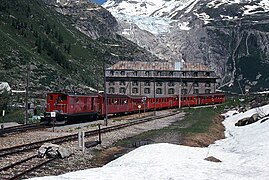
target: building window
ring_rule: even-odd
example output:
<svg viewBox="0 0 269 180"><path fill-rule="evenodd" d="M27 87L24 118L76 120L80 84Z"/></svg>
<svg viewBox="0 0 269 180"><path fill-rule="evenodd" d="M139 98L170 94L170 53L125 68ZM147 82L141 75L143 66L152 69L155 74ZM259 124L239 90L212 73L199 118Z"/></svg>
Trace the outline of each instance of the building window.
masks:
<svg viewBox="0 0 269 180"><path fill-rule="evenodd" d="M138 81L133 81L132 84L134 86L138 86Z"/></svg>
<svg viewBox="0 0 269 180"><path fill-rule="evenodd" d="M162 88L157 88L156 90L156 94L162 94Z"/></svg>
<svg viewBox="0 0 269 180"><path fill-rule="evenodd" d="M210 76L210 72L206 72L206 76Z"/></svg>
<svg viewBox="0 0 269 180"><path fill-rule="evenodd" d="M110 75L114 76L112 75L114 75L114 71L110 71Z"/></svg>
<svg viewBox="0 0 269 180"><path fill-rule="evenodd" d="M164 84L162 82L158 81L156 82L156 86L162 86Z"/></svg>
<svg viewBox="0 0 269 180"><path fill-rule="evenodd" d="M168 94L174 94L175 92L174 88L169 88L168 90Z"/></svg>
<svg viewBox="0 0 269 180"><path fill-rule="evenodd" d="M150 94L150 88L145 88L144 91L145 94Z"/></svg>
<svg viewBox="0 0 269 180"><path fill-rule="evenodd" d="M169 76L173 76L173 71L170 71L169 74Z"/></svg>
<svg viewBox="0 0 269 180"><path fill-rule="evenodd" d="M119 93L125 93L125 89L126 88L122 87L119 89Z"/></svg>
<svg viewBox="0 0 269 180"><path fill-rule="evenodd" d="M114 86L115 84L115 82L113 81L109 81L109 86Z"/></svg>
<svg viewBox="0 0 269 180"><path fill-rule="evenodd" d="M195 77L199 76L198 75L198 72L194 72L193 75Z"/></svg>
<svg viewBox="0 0 269 180"><path fill-rule="evenodd" d="M187 87L187 82L185 82L181 85L184 87Z"/></svg>
<svg viewBox="0 0 269 180"><path fill-rule="evenodd" d="M145 81L144 84L144 86L150 86L150 81Z"/></svg>
<svg viewBox="0 0 269 180"><path fill-rule="evenodd" d="M168 82L168 86L174 86L175 85L174 82Z"/></svg>
<svg viewBox="0 0 269 180"><path fill-rule="evenodd" d="M210 87L212 85L209 83L205 83L205 87Z"/></svg>
<svg viewBox="0 0 269 180"><path fill-rule="evenodd" d="M110 87L109 89L109 93L115 93L115 91L114 87Z"/></svg>
<svg viewBox="0 0 269 180"><path fill-rule="evenodd" d="M149 71L145 71L145 76L149 76Z"/></svg>
<svg viewBox="0 0 269 180"><path fill-rule="evenodd" d="M132 88L132 93L137 94L138 92L138 88Z"/></svg>
<svg viewBox="0 0 269 180"><path fill-rule="evenodd" d="M125 81L120 81L120 85L125 85Z"/></svg>
<svg viewBox="0 0 269 180"><path fill-rule="evenodd" d="M121 75L125 75L125 71L121 71L120 73Z"/></svg>
<svg viewBox="0 0 269 180"><path fill-rule="evenodd" d="M208 94L212 91L210 89L206 89L205 92L207 94Z"/></svg>
<svg viewBox="0 0 269 180"><path fill-rule="evenodd" d="M199 83L196 82L194 83L193 84L194 87L199 87Z"/></svg>
<svg viewBox="0 0 269 180"><path fill-rule="evenodd" d="M137 73L139 72L135 71L133 72L134 76L137 76L139 74Z"/></svg>
<svg viewBox="0 0 269 180"><path fill-rule="evenodd" d="M181 92L182 95L186 95L187 93L187 89L182 89Z"/></svg>
<svg viewBox="0 0 269 180"><path fill-rule="evenodd" d="M193 94L199 94L199 89L194 89L193 92Z"/></svg>

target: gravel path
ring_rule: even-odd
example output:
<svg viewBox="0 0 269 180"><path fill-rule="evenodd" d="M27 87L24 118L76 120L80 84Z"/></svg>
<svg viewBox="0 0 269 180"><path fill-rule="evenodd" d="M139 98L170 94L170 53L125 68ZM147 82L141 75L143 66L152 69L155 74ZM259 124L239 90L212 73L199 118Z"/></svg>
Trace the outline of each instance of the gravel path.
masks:
<svg viewBox="0 0 269 180"><path fill-rule="evenodd" d="M51 164L47 166L40 172L39 171L29 176L30 177L50 175L56 175L72 171L84 169L92 167L97 167L93 160L96 150L100 150L105 149L112 146L116 142L122 139L134 136L147 131L157 129L161 129L168 126L172 123L182 119L184 113L180 113L173 116L155 120L141 124L128 127L121 129L120 130L102 134L102 144L92 148L85 149L84 154L78 147L78 142L76 141L68 142L61 145L66 148L74 154L70 157L65 159L60 160L60 159ZM52 127L44 131L34 131L11 135L6 137L1 137L0 149L21 144L26 143L42 140L49 138L62 136L64 135L76 133L79 131L88 131L93 129L97 129L97 125L100 124L102 125L104 121L100 121L102 120L88 123L70 125L59 127L55 127L55 132L52 132ZM110 126L129 121L128 119L136 118L140 115L132 115L124 118L120 117L109 119L109 126ZM93 137L85 138L85 141L93 141L98 140L98 136ZM172 110L166 110L164 111L158 111L156 115L167 113ZM147 112L146 115L150 115Z"/></svg>

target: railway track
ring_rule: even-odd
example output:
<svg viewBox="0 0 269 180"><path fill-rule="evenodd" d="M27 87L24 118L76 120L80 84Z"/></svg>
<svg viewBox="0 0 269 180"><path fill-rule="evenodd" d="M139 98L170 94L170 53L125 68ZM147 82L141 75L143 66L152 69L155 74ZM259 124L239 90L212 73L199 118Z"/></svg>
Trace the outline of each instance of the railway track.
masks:
<svg viewBox="0 0 269 180"><path fill-rule="evenodd" d="M0 168L0 171L1 179L6 179L10 180L17 179L30 172L41 167L42 166L56 159L57 158L52 158L48 159L38 158L37 155L33 155L28 157L13 163L4 167Z"/></svg>
<svg viewBox="0 0 269 180"><path fill-rule="evenodd" d="M42 145L45 143L53 143L57 144L65 142L72 140L77 140L78 138L78 134L76 133L77 134L73 134L56 138L49 139L41 141L29 143L11 147L0 149L0 158L5 156L14 154L26 151L28 150L37 149ZM157 119L172 116L178 113L177 111L176 113L162 114L164 115L154 116L148 117L136 120L132 120L129 122L121 124L108 127L105 127L100 129L101 133L104 133L120 129L126 127L138 124L143 123ZM85 136L93 136L98 134L99 132L99 130L93 130L85 132Z"/></svg>
<svg viewBox="0 0 269 180"><path fill-rule="evenodd" d="M45 128L46 126L42 124L38 123L39 124L29 124L14 126L4 128L0 129L0 136L1 136L12 133L24 132L25 131L37 129Z"/></svg>
<svg viewBox="0 0 269 180"><path fill-rule="evenodd" d="M57 144L69 141L78 140L78 134L74 134L51 139L21 145L7 148L4 149L0 149L0 160L3 161L8 157L16 155L23 153L28 152L27 158L25 154L20 156L26 158L18 160L16 163L9 164L4 167L0 168L0 175L1 179L16 179L20 177L23 177L33 171L50 162L55 159L49 159L37 158L37 155L28 155L32 153L29 151L37 149L45 143L53 143ZM162 118L172 116L179 112L166 114L134 120L130 120L130 122L125 123L108 127L100 128L101 133L105 133L113 131L130 126L131 126ZM85 136L88 137L98 135L99 130L93 130L85 132ZM32 165L27 165L29 163Z"/></svg>

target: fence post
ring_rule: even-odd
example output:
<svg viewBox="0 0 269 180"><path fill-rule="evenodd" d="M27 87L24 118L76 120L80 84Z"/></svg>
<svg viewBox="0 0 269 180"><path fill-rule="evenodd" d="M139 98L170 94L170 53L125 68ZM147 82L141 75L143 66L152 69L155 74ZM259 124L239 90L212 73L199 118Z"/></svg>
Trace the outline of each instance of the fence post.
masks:
<svg viewBox="0 0 269 180"><path fill-rule="evenodd" d="M81 133L81 130L78 134L78 145L80 149L82 149L83 154L85 151L85 133L83 130Z"/></svg>

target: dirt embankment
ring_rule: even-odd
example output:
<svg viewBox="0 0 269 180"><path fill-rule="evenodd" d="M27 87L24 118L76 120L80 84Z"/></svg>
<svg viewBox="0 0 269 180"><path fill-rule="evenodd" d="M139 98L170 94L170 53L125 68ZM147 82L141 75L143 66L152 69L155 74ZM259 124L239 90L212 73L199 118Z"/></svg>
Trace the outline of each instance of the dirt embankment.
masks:
<svg viewBox="0 0 269 180"><path fill-rule="evenodd" d="M222 123L223 119L224 118L220 116L216 116L212 121L213 121L207 132L203 133L199 133L191 136L183 137L182 138L180 144L188 146L197 147L206 147L213 143L217 140L223 139L225 137L224 134L225 128ZM96 167L101 166L122 155L129 152L130 150L123 147L113 147L105 149L104 149L95 160L96 164Z"/></svg>
<svg viewBox="0 0 269 180"><path fill-rule="evenodd" d="M224 118L220 116L216 116L212 121L213 121L212 125L209 127L208 131L204 133L200 133L182 138L182 145L184 145L194 147L206 147L213 143L217 140L223 139L225 136L224 134L225 128L222 123L223 119Z"/></svg>

